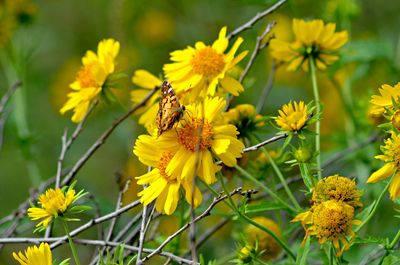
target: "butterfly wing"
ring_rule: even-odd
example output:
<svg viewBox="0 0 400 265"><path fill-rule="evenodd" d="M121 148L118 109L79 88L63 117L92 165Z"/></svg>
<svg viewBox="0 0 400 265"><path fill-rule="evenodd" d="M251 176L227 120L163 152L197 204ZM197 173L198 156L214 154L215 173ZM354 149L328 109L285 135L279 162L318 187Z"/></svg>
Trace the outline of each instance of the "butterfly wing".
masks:
<svg viewBox="0 0 400 265"><path fill-rule="evenodd" d="M184 106L181 106L178 99L169 82L168 81L164 81L161 88L161 98L159 104L159 109L157 117L158 137L164 132L172 128L176 122L178 122L181 118L183 116Z"/></svg>

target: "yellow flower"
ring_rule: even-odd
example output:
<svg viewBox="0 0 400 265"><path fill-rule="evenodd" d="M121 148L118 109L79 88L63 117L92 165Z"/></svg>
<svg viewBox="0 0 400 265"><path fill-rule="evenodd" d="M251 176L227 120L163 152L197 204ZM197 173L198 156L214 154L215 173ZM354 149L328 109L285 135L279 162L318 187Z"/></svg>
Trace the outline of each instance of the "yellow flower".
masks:
<svg viewBox="0 0 400 265"><path fill-rule="evenodd" d="M278 126L284 131L295 132L300 130L306 126L308 118L307 105L302 101L298 102L300 103L294 102L290 102L282 106L282 109L278 111L279 115L275 120Z"/></svg>
<svg viewBox="0 0 400 265"><path fill-rule="evenodd" d="M136 71L132 77L132 83L140 87L140 89L136 89L131 92L131 100L134 105L141 101L150 91L156 87L161 85L163 81L158 78L146 70L141 69ZM139 124L144 125L149 132L153 131L156 125L156 118L158 113L160 93L155 93L146 103L146 105L138 110L135 114L141 115L139 119Z"/></svg>
<svg viewBox="0 0 400 265"><path fill-rule="evenodd" d="M360 200L361 196L361 192L357 189L355 181L345 177L336 175L321 179L313 189L312 198L312 203L319 204L325 201L334 200L344 202L353 207L362 207L362 204Z"/></svg>
<svg viewBox="0 0 400 265"><path fill-rule="evenodd" d="M370 115L381 116L386 112L386 109L393 109L393 102L399 102L398 100L400 96L400 83L399 83L394 86L393 87L389 85L386 84L382 85L382 86L379 90L380 95L373 95L370 102L374 105L373 106L369 111Z"/></svg>
<svg viewBox="0 0 400 265"><path fill-rule="evenodd" d="M156 199L156 211L170 215L175 211L180 197L180 190L181 184L184 189L187 201L190 205L192 201L192 178L180 180L176 176L166 173L166 168L174 155L176 146L173 146L165 150L159 149L157 142L153 137L146 135L141 135L136 142L134 149L134 152L138 157L141 162L153 168L151 171L141 176L136 178L139 185L149 185L138 194L143 205L147 205ZM195 186L194 193L194 207L197 207L201 203L202 197L200 190Z"/></svg>
<svg viewBox="0 0 400 265"><path fill-rule="evenodd" d="M214 96L218 85L222 88L222 90L236 96L244 90L242 85L236 80L228 75L227 72L243 59L247 53L247 51L241 53L235 57L235 53L243 41L243 38L238 38L229 51L225 53L229 43L226 34L227 28L223 27L220 32L218 38L211 46L199 41L195 44L195 48L190 46L183 50L172 51L170 59L174 62L164 65L164 69L165 75L178 94L184 91L191 91L187 95L189 98L182 103L186 104L196 100L200 96L204 97L208 95Z"/></svg>
<svg viewBox="0 0 400 265"><path fill-rule="evenodd" d="M240 104L223 114L224 118L226 119L228 123L235 125L239 132L239 137L241 138L248 137L252 133L258 128L262 127L265 123L263 119L262 115L257 114L254 106L250 104Z"/></svg>
<svg viewBox="0 0 400 265"><path fill-rule="evenodd" d="M374 157L385 162L384 166L376 171L368 178L367 183L375 183L379 181L383 180L392 175L395 174L391 181L389 188L389 193L392 200L397 199L400 195L400 142L400 136L393 132L392 131L391 137L385 140L385 145L381 147L383 155L379 155Z"/></svg>
<svg viewBox="0 0 400 265"><path fill-rule="evenodd" d="M322 70L326 69L326 66L335 62L339 57L334 53L348 41L348 35L347 31L335 32L336 25L333 23L324 24L322 20L316 20L306 21L298 19L293 19L293 31L296 39L292 42L288 42L277 39L273 39L270 44L271 50L271 54L275 59L288 63L287 70L292 71L297 70L301 65L304 71L308 71L309 61L312 57L315 60L317 68Z"/></svg>
<svg viewBox="0 0 400 265"><path fill-rule="evenodd" d="M18 254L14 252L13 251L13 256L20 264L21 265L52 265L52 254L49 245L46 243L41 243L38 248L37 246L29 247L25 250L25 253L19 252Z"/></svg>
<svg viewBox="0 0 400 265"><path fill-rule="evenodd" d="M296 222L301 221L306 231L305 239L309 236L316 236L320 245L330 240L337 252L337 256L342 255L341 244L342 243L346 251L349 247L349 243L346 237L354 237L355 233L353 230L352 226L361 224L361 220L354 220L354 208L346 203L334 200L329 200L321 203L312 208L311 210L300 214L295 217L291 222Z"/></svg>
<svg viewBox="0 0 400 265"><path fill-rule="evenodd" d="M250 224L245 230L245 234L250 245L254 246L258 245L257 251L264 251L261 256L265 261L274 259L281 253L282 249L278 243L273 239L273 237L264 231ZM272 220L268 218L262 217L256 217L252 219L259 224L271 230L277 237L281 238L282 234L280 229L278 225Z"/></svg>
<svg viewBox="0 0 400 265"><path fill-rule="evenodd" d="M105 39L98 44L97 54L92 51L87 51L85 55L82 59L82 63L83 65L81 69L78 73L75 81L70 86L74 91L68 94L69 99L60 110L61 114L73 109L74 113L71 120L76 123L82 120L88 109L90 104L102 91L105 86L107 79L115 70L115 59L119 51L120 45L118 42L113 39Z"/></svg>
<svg viewBox="0 0 400 265"><path fill-rule="evenodd" d="M74 202L86 194L83 191L83 190L76 194L75 190L73 188L74 184L66 188L61 189L59 188L55 189L49 188L45 193L40 195L38 199L40 207L32 207L28 209L28 216L33 220L45 219L41 221L35 226L40 230L46 228L54 219L61 215L65 215L69 211L70 207Z"/></svg>
<svg viewBox="0 0 400 265"><path fill-rule="evenodd" d="M161 135L158 139L157 144L158 148L167 148L176 145L176 153L171 160L166 169L167 174L176 176L180 179L190 178L195 174L200 177L208 184L216 182L215 173L221 168L215 164L213 155L220 160L226 165L232 167L237 163L236 159L240 157L244 146L237 138L238 133L235 126L225 122L221 115L226 103L224 99L217 97L212 98L206 97L204 101L196 104L187 105L184 117L176 129L172 129ZM198 156L198 167L195 168L197 154ZM198 134L201 129L201 135Z"/></svg>

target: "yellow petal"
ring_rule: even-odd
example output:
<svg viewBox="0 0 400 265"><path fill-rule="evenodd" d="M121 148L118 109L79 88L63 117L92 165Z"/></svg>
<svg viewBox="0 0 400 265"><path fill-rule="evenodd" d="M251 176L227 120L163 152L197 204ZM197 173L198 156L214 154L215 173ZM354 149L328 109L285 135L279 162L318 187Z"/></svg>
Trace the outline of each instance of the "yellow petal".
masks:
<svg viewBox="0 0 400 265"><path fill-rule="evenodd" d="M376 171L368 178L367 183L374 183L379 181L385 179L394 173L396 168L395 163L391 162L389 163L387 163L382 167L380 169Z"/></svg>

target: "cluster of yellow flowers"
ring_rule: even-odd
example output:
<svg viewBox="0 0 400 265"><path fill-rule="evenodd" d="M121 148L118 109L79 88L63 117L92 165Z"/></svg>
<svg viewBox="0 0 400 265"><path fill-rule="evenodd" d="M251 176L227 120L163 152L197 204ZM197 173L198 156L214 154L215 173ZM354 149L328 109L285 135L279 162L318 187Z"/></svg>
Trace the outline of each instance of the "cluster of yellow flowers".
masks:
<svg viewBox="0 0 400 265"><path fill-rule="evenodd" d="M317 237L319 243L322 244L328 241L332 242L337 252L337 256L342 255L341 241L345 250L349 248L349 241L345 238L349 236L354 237L353 225L361 224L361 221L354 219L354 213L356 208L363 207L360 200L361 194L354 181L342 176L335 175L321 179L313 189L312 194L311 209L305 212L298 214L291 222L301 222L306 232L305 238L312 235Z"/></svg>
<svg viewBox="0 0 400 265"><path fill-rule="evenodd" d="M384 117L382 125L391 136L384 141L384 145L381 147L382 155L377 155L376 158L385 162L385 164L378 170L371 174L367 182L370 183L374 183L385 179L391 176L393 176L390 182L389 193L392 200L394 200L400 197L400 136L399 132L400 126L400 103L399 99L400 95L400 82L394 86L384 84L379 90L380 95L373 95L371 101L372 106L370 110L370 115L377 117Z"/></svg>
<svg viewBox="0 0 400 265"><path fill-rule="evenodd" d="M223 97L227 91L236 96L244 90L243 86L229 74L233 67L244 58L247 52L243 52L236 56L235 54L243 40L239 37L227 53L229 42L226 36L226 26L220 32L217 40L211 45L207 45L202 42L197 42L195 46L171 52L171 63L164 65L163 70L173 90L167 95L155 95L149 101L146 107L142 109L139 123L144 124L150 135L141 135L135 143L134 152L142 163L152 168L147 174L137 177L138 184L148 186L139 194L142 202L146 205L156 200L156 210L166 214L172 214L176 209L180 195L180 187L184 188L186 201L196 207L201 203L202 199L201 193L197 187L193 187L197 176L207 184L215 183L216 179L215 175L222 168L216 163L220 159L226 166L233 166L241 155L244 145L237 137L239 133L236 127L230 123L229 118L224 118L223 113L227 103ZM142 88L132 92L132 102L138 102L148 90L162 85L162 81L145 70L139 70L134 73L132 80L134 84ZM168 130L160 132L157 115L165 115L167 124ZM183 104L184 110L180 119L172 119L178 110L177 104Z"/></svg>
<svg viewBox="0 0 400 265"><path fill-rule="evenodd" d="M233 73L235 66L246 56L247 51L236 54L243 41L240 37L229 47L227 28L223 26L217 38L210 46L200 41L182 50L170 52L170 62L161 67L167 82L142 69L133 72L132 83L141 88L131 92L131 101L135 104L141 101L153 89L162 88L161 93L156 93L135 113L140 115L139 123L146 127L148 134L139 135L132 150L141 162L149 167L148 172L136 178L138 184L145 187L138 195L142 203L147 205L154 201L157 212L170 215L177 209L182 187L187 202L195 208L202 202L202 193L196 185L198 179L208 185L217 181L216 175L221 169L221 164L231 167L235 166L244 149L244 139L250 136L254 130L265 125L266 118L256 113L255 107L246 103L227 110L226 93L237 96L245 90ZM339 241L348 247L346 236L354 236L352 225L359 223L354 217L354 208L361 207L360 194L352 180L338 176L333 176L319 181L313 190L312 206L309 211L300 214L292 221L301 221L306 231L306 236L315 235L321 244L331 240L339 256L342 252ZM313 65L322 70L339 59L335 52L346 43L348 38L347 32L335 32L335 24L325 24L320 20L306 21L293 19L293 28L296 39L290 43L274 39L270 43L272 57L288 65L287 70L295 70L301 67L307 72ZM68 94L68 100L61 109L61 114L73 110L72 121L76 123L82 121L92 105L109 94L119 76L116 72L116 60L120 47L119 42L113 39L105 39L98 44L97 52L88 51L82 59L82 66L75 80L70 86L73 91ZM72 186L61 189L50 189L39 197L39 206L28 209L28 216L33 220L42 219L37 226L39 231L45 229L54 220L60 217L63 221L76 220L66 217L71 213L82 212L86 207L72 206L75 201L85 195L82 191L76 194ZM275 120L281 131L292 135L297 134L312 122L314 107L301 101L285 103ZM378 157L387 163L383 168L372 175L368 181L375 182L397 171L399 156L399 139L393 131L392 136L386 143L383 156ZM46 243L36 247L28 248L25 253L12 254L22 264L52 264L50 248ZM391 122L400 127L397 109L392 93L388 99L387 92L382 90L382 99L374 98L378 107L374 110L391 115ZM248 228L248 233L255 235L260 248L268 249L265 259L272 259L279 255L280 249L277 243L260 231ZM277 225L268 219L257 220L269 227L280 237L281 233ZM399 195L400 176L393 180L391 191L393 198ZM252 252L248 245L241 249L242 258Z"/></svg>

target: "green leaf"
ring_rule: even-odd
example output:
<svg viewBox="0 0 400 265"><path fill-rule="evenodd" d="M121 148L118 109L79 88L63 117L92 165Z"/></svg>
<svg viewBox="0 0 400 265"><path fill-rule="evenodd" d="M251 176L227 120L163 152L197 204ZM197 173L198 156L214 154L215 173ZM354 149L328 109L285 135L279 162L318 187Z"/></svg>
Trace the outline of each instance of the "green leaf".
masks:
<svg viewBox="0 0 400 265"><path fill-rule="evenodd" d="M400 251L393 251L391 254L385 257L382 263L382 265L400 265Z"/></svg>
<svg viewBox="0 0 400 265"><path fill-rule="evenodd" d="M298 253L296 260L296 265L306 265L307 263L307 256L309 252L310 248L310 241L311 243L310 237L307 237L306 241L304 242L304 246L301 246Z"/></svg>

